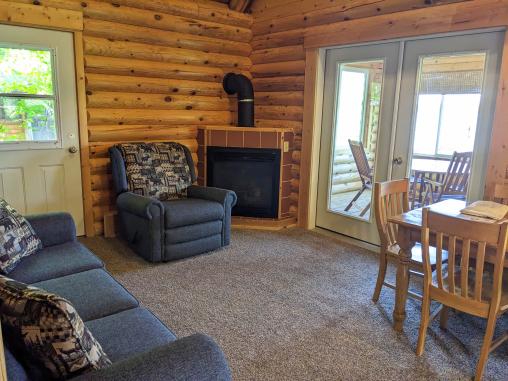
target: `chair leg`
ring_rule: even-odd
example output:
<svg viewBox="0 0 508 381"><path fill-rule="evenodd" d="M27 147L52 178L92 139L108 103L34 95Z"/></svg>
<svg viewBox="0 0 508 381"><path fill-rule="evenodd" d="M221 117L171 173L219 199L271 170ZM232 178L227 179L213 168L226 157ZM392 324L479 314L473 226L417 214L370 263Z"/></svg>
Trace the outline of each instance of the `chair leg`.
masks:
<svg viewBox="0 0 508 381"><path fill-rule="evenodd" d="M385 279L387 267L387 257L386 252L382 251L379 256L379 266L377 279L375 288L372 300L376 304L379 299L380 293Z"/></svg>
<svg viewBox="0 0 508 381"><path fill-rule="evenodd" d="M449 315L449 307L444 305L443 304L440 314L440 326L442 329L446 329Z"/></svg>
<svg viewBox="0 0 508 381"><path fill-rule="evenodd" d="M366 186L362 186L361 190L359 191L358 192L355 196L350 202L347 206L344 211L349 211L349 210L358 199L364 191L366 188Z"/></svg>
<svg viewBox="0 0 508 381"><path fill-rule="evenodd" d="M496 315L491 313L488 318L487 327L485 334L483 343L480 354L479 360L477 366L475 377L475 381L480 381L482 378L486 364L488 360L488 356L489 356L494 332L496 324Z"/></svg>
<svg viewBox="0 0 508 381"><path fill-rule="evenodd" d="M423 294L423 298L421 312L421 319L418 339L416 353L419 357L423 354L424 350L426 336L429 323L430 315L430 299L428 290L424 290Z"/></svg>
<svg viewBox="0 0 508 381"><path fill-rule="evenodd" d="M369 202L364 208L361 212L360 215L360 217L363 217L370 208L371 206L371 202Z"/></svg>

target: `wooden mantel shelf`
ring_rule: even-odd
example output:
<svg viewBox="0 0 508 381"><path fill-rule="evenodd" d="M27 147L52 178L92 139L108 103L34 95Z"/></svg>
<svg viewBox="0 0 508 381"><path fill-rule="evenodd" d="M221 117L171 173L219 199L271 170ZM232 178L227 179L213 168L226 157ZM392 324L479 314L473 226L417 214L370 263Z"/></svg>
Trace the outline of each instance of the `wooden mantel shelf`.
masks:
<svg viewBox="0 0 508 381"><path fill-rule="evenodd" d="M293 128L289 127L249 127L227 126L199 126L197 129L210 131L211 130L227 131L248 132L293 132Z"/></svg>

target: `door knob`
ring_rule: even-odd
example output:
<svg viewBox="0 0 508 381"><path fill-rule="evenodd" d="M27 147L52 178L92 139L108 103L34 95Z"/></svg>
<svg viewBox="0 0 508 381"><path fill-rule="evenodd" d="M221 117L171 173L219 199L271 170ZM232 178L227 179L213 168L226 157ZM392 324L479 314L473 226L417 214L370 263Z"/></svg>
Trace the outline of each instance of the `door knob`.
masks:
<svg viewBox="0 0 508 381"><path fill-rule="evenodd" d="M73 154L77 152L78 151L77 147L73 146L69 148L68 151Z"/></svg>
<svg viewBox="0 0 508 381"><path fill-rule="evenodd" d="M404 162L403 161L402 157L398 156L400 157L393 158L392 163L396 165L400 165Z"/></svg>

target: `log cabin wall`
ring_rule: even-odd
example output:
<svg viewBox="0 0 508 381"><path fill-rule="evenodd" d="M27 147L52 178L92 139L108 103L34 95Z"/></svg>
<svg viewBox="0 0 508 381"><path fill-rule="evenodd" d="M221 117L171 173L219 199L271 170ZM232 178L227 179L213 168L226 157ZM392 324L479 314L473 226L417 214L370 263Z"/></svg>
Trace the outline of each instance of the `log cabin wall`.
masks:
<svg viewBox="0 0 508 381"><path fill-rule="evenodd" d="M85 206L87 234L103 234L103 214L114 209L114 205L108 155L108 148L117 142L170 140L180 142L190 147L197 165L197 128L204 125L229 125L235 123L236 99L230 100L223 90L221 81L224 74L230 71L240 72L250 76L251 30L252 16L229 10L227 5L210 1L164 0L117 0L113 1L49 0L11 0L12 2L33 4L82 11L85 18L83 36L85 73L86 77L89 159L82 170L90 172L90 181L83 184L84 197L91 197L92 211Z"/></svg>
<svg viewBox="0 0 508 381"><path fill-rule="evenodd" d="M252 30L253 34L251 59L252 63L251 71L256 92L256 126L280 126L293 127L296 133L293 157L292 204L291 209L293 213L298 214L300 160L301 154L305 73L305 50L303 45L305 28L315 26L403 11L467 0L441 0L437 1L419 0L256 0L250 8L254 19Z"/></svg>

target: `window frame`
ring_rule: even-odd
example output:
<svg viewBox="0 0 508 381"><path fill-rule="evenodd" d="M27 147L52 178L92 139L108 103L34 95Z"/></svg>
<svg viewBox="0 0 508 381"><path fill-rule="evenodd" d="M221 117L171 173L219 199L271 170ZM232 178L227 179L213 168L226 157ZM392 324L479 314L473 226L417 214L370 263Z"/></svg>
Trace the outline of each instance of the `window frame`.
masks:
<svg viewBox="0 0 508 381"><path fill-rule="evenodd" d="M51 62L53 94L44 95L46 94L6 93L0 93L0 97L15 99L45 99L52 100L54 105L54 116L56 135L56 140L47 141L43 140L7 141L0 141L0 151L26 150L49 149L58 149L62 148L60 100L59 93L58 78L57 55L57 48L43 45L25 44L4 42L0 42L0 48L4 48L46 51L50 52Z"/></svg>

